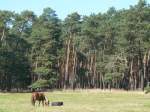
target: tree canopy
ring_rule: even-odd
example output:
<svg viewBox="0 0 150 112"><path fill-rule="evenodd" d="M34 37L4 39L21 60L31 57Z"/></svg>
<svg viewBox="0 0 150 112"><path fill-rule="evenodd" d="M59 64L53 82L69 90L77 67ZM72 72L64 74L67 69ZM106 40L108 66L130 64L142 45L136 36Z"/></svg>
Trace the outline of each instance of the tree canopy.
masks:
<svg viewBox="0 0 150 112"><path fill-rule="evenodd" d="M64 20L60 20L54 10L48 7L48 8L43 9L43 13L39 16L28 10L23 11L19 14L11 11L0 10L0 89L8 91L15 89L19 90L26 89L29 87L36 88L66 88L99 88L103 89L107 88L111 89L112 88L132 90L140 89L143 90L150 81L150 5L144 0L139 0L138 4L127 9L116 10L114 7L110 7L107 12L103 13L93 14L89 16L83 16L75 12L67 16Z"/></svg>

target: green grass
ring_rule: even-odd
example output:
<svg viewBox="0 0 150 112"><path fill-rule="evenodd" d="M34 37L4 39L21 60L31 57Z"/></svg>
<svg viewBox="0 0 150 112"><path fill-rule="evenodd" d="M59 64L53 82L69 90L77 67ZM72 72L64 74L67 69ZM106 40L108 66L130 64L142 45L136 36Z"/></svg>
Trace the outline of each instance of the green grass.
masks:
<svg viewBox="0 0 150 112"><path fill-rule="evenodd" d="M130 92L120 91L116 91L108 92L110 91L92 90L79 90L73 91L69 90L67 91L57 91L45 93L48 97L50 101L62 101L64 102L64 106L58 107L37 107L33 107L30 102L31 94L32 93L0 93L0 112L150 112L150 96L149 94L145 94L141 92Z"/></svg>

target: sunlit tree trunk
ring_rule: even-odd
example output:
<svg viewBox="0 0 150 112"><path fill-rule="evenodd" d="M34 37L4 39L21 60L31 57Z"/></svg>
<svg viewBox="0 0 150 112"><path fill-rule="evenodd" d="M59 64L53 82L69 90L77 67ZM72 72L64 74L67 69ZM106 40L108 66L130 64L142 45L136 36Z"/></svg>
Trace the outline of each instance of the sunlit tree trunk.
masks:
<svg viewBox="0 0 150 112"><path fill-rule="evenodd" d="M69 65L70 51L71 38L71 34L69 38L70 39L68 39L66 44L67 44L66 48L67 46L66 55L66 59L65 66L65 70L64 75L65 73L64 78L65 76L65 82L64 89L66 89L69 83L69 74L68 73Z"/></svg>
<svg viewBox="0 0 150 112"><path fill-rule="evenodd" d="M3 41L5 34L5 29L3 29L1 39L1 41Z"/></svg>
<svg viewBox="0 0 150 112"><path fill-rule="evenodd" d="M134 87L134 81L133 77L134 79L133 74L133 58L131 59L130 68L130 89L132 89L133 91Z"/></svg>

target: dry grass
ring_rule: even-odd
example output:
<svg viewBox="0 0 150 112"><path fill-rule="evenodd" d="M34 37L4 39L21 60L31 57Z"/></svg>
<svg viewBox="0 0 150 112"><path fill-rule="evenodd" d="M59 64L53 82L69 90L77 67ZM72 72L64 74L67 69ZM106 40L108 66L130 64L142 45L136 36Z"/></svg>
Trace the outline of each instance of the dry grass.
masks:
<svg viewBox="0 0 150 112"><path fill-rule="evenodd" d="M130 92L119 90L111 90L113 91L105 90L106 91L97 89L91 90L87 89L89 90L76 90L74 91L70 90L66 90L49 92L45 93L48 97L50 101L62 101L64 102L64 106L60 107L33 107L30 102L30 100L31 94L29 93L0 93L0 112L149 112L150 110L150 94L146 95L142 92L138 91L134 91Z"/></svg>

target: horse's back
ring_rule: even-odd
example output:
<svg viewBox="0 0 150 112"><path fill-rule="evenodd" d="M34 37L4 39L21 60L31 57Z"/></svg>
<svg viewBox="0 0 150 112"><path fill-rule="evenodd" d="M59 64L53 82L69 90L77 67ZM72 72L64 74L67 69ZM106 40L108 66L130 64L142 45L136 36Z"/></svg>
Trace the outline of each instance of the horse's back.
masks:
<svg viewBox="0 0 150 112"><path fill-rule="evenodd" d="M44 93L39 93L39 100L43 100L41 101L45 100L45 96Z"/></svg>
<svg viewBox="0 0 150 112"><path fill-rule="evenodd" d="M45 100L45 96L44 93L37 92L33 92L32 94L32 98L34 98L36 100Z"/></svg>

